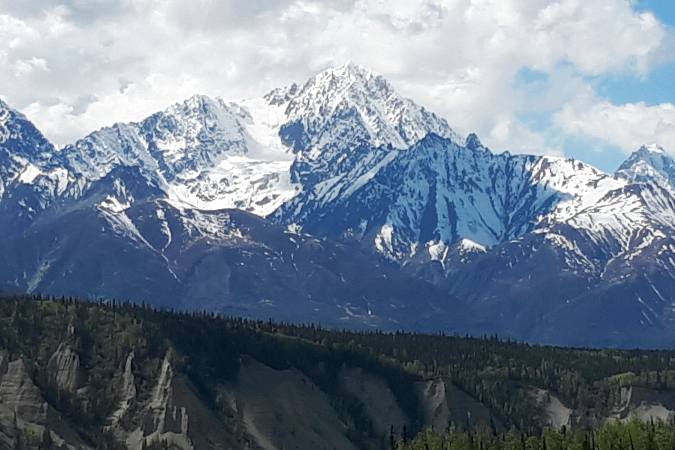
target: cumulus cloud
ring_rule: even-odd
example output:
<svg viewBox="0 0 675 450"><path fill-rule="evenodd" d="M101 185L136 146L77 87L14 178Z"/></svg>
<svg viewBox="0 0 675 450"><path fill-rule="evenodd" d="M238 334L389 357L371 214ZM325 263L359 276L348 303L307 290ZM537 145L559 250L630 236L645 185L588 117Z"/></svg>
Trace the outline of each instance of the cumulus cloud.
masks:
<svg viewBox="0 0 675 450"><path fill-rule="evenodd" d="M550 143L547 130L534 128L522 117L533 114L556 115L559 129L582 134L590 131L565 125L566 110L580 104L580 98L595 98L589 79L606 74L628 74L640 77L673 55L672 33L649 12L637 12L630 0L229 0L60 0L0 0L0 64L11 69L0 72L0 96L29 115L55 143L63 144L114 121L136 120L197 92L233 99L261 95L269 89L295 81L302 81L323 68L350 60L385 75L401 92L442 115L461 133L477 131L487 144L497 149L534 152L561 152L560 148ZM524 68L542 74L541 80L523 83L518 80Z"/></svg>
<svg viewBox="0 0 675 450"><path fill-rule="evenodd" d="M567 133L592 137L616 146L627 152L634 151L644 144L658 143L675 155L675 105L668 103L656 105L648 105L642 102L616 105L606 101L578 102L565 105L555 116L555 123Z"/></svg>

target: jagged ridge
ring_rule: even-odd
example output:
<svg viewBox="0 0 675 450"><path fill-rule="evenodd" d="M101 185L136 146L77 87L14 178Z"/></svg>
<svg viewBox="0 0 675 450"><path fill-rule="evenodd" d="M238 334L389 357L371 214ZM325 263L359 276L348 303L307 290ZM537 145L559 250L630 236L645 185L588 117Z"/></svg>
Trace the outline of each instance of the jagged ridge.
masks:
<svg viewBox="0 0 675 450"><path fill-rule="evenodd" d="M526 315L503 332L539 340L543 333L532 329L535 322L557 329L552 311L564 304L576 305L593 292L605 299L619 285L622 298L642 320L636 324L654 331L669 321L675 266L671 241L675 225L672 159L660 147L642 147L613 174L605 174L582 162L562 158L492 153L473 134L462 140L443 119L399 95L385 79L351 63L318 74L305 83L275 90L261 98L234 103L198 95L138 122L104 128L63 149L55 150L25 117L1 104L0 227L16 249L58 225L66 234L95 228L92 239L136 249L132 252L142 270L158 270L158 279L177 280L182 255L197 246L206 254L210 247L235 247L243 244L228 228L226 208L242 209L267 217L281 227L329 238L355 240L365 249L384 256L416 275L450 290L477 310L476 331L491 330L500 320L484 313L504 314L524 308L514 300L523 297L537 304L537 318ZM50 271L65 269L52 240L49 252L37 251L5 268L5 282L18 289L38 292L51 286L42 282ZM361 299L358 312L348 307L354 298L335 300L347 314L368 322L372 312L366 299ZM544 302L536 301L566 276L571 282ZM255 244L274 273L281 274L269 258L265 238ZM103 286L95 295L126 295L123 288ZM198 298L212 297L216 285L206 283ZM89 256L93 250L78 245L78 250ZM531 279L541 265L548 270ZM564 338L544 333L552 342ZM480 280L479 272L493 275Z"/></svg>

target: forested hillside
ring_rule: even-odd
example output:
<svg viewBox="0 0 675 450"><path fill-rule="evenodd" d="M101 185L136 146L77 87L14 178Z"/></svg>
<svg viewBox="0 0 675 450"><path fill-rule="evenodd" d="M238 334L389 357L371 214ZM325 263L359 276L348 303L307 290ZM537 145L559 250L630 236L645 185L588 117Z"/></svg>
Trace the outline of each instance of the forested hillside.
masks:
<svg viewBox="0 0 675 450"><path fill-rule="evenodd" d="M565 429L557 430L546 430L541 433L525 433L513 430L507 433L496 434L484 429L476 431L451 430L443 434L427 431L419 434L412 440L399 440L396 444L400 450L562 450L612 450L616 449L645 450L669 450L675 448L675 427L661 422L646 422L635 419L625 423L617 422L607 423L593 429L569 431Z"/></svg>
<svg viewBox="0 0 675 450"><path fill-rule="evenodd" d="M302 326L218 316L210 313L179 313L120 303L96 304L66 299L3 298L0 302L0 448L207 449L238 448L377 449L408 445L421 448L450 439L454 448L543 448L539 447L489 447L488 442L542 442L542 434L569 440L591 436L587 430L611 421L635 418L658 424L659 433L672 437L671 423L675 409L675 352L594 350L534 346L487 337L481 339L454 336L326 330L313 325ZM457 447L462 438L478 443L478 435L485 435L484 447Z"/></svg>

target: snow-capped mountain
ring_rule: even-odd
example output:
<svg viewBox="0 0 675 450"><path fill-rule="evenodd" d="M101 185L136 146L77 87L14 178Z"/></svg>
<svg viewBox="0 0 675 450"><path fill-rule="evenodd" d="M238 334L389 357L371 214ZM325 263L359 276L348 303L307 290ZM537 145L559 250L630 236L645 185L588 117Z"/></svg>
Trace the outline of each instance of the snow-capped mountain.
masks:
<svg viewBox="0 0 675 450"><path fill-rule="evenodd" d="M199 95L154 114L138 123L117 124L97 131L59 151L49 148L49 164L67 171L70 176L78 179L79 193L84 189L83 185L102 178L117 166L138 167L145 177L162 187L168 199L179 205L207 210L230 208L242 209L263 216L269 215L300 191L307 180L321 179L361 167L374 167L381 161L359 153L359 149L381 146L403 150L430 133L457 138L445 121L397 94L386 80L354 65L348 64L319 74L302 85L274 90L261 98L234 103ZM34 167L29 175L39 172Z"/></svg>
<svg viewBox="0 0 675 450"><path fill-rule="evenodd" d="M488 247L519 237L539 226L569 219L590 206L611 190L622 186L626 183L581 162L560 158L502 154L496 155L481 145L475 136L470 136L466 145L430 134L406 151L370 149L372 154L386 153L382 164L365 172L359 165L350 173L303 188L303 192L287 203L276 213L278 220L302 223L307 231L335 236L354 235L370 241L384 254L396 260L404 260L420 253L426 253L438 260L447 245L466 240Z"/></svg>
<svg viewBox="0 0 675 450"><path fill-rule="evenodd" d="M132 299L180 309L203 309L262 317L292 318L352 326L410 326L408 297L421 294L429 312L443 310L458 317L456 302L428 282L400 274L397 268L354 246L321 241L233 208L248 209L262 215L289 185L292 153L284 148L277 133L277 147L269 145L269 113L256 122L247 109L199 95L137 123L119 124L98 131L58 151L45 141L42 147L28 141L34 136L42 137L28 121L21 126L32 133L15 137L28 156L3 143L3 151L20 163L7 178L9 187L0 199L3 239L0 252L16 256L0 264L0 285L4 290L95 298L106 297ZM45 197L39 209L27 200L43 192L40 183L53 169L64 174L61 190ZM29 214L31 218L18 225L14 219ZM22 175L27 169L36 172L30 178ZM8 108L15 117L24 118Z"/></svg>
<svg viewBox="0 0 675 450"><path fill-rule="evenodd" d="M4 101L0 100L0 141L2 153L4 158L2 169L6 170L10 168L25 169L31 163L40 165L46 163L51 157L54 151L53 147L25 116L7 105ZM10 181L11 177L3 177L3 185Z"/></svg>
<svg viewBox="0 0 675 450"><path fill-rule="evenodd" d="M56 197L63 195L68 185L72 180L67 170L54 160L55 150L53 146L24 115L13 109L0 99L0 223L9 228L19 228L32 221L37 212L47 207Z"/></svg>
<svg viewBox="0 0 675 450"><path fill-rule="evenodd" d="M265 98L268 104L283 110L284 119L279 131L284 142L295 151L314 152L316 156L326 153L326 149L352 149L362 145L379 146L389 146L400 149L406 149L430 133L456 138L456 134L451 130L446 121L416 104L411 100L400 96L384 78L354 64L346 64L320 73L301 86L294 85L268 93Z"/></svg>
<svg viewBox="0 0 675 450"><path fill-rule="evenodd" d="M675 346L675 334L668 331L675 312L675 161L659 146L641 147L613 174L606 174L580 161L556 157L493 153L473 133L463 140L444 119L396 93L389 81L358 66L348 64L321 72L306 82L274 90L260 98L234 102L197 95L140 121L103 128L57 151L26 118L2 103L0 109L0 230L6 237L3 250L21 255L0 268L0 282L14 290L149 299L169 306L243 312L247 314L408 328L503 333L526 339L578 344ZM587 325L598 332L575 333L579 310L592 319L607 313L613 322Z"/></svg>
<svg viewBox="0 0 675 450"><path fill-rule="evenodd" d="M652 181L664 186L668 186L672 189L675 189L675 162L672 158L668 156L663 148L656 144L650 144L642 147L631 155L617 170L617 175L631 181Z"/></svg>
<svg viewBox="0 0 675 450"><path fill-rule="evenodd" d="M273 210L294 193L290 180L289 169L292 159L279 147L269 146L256 140L258 131L249 113L238 105L198 95L151 116L139 123L119 124L99 130L60 151L66 167L90 180L99 179L115 167L124 166L139 167L148 178L161 185L168 197L178 203L207 210L237 208L264 215Z"/></svg>

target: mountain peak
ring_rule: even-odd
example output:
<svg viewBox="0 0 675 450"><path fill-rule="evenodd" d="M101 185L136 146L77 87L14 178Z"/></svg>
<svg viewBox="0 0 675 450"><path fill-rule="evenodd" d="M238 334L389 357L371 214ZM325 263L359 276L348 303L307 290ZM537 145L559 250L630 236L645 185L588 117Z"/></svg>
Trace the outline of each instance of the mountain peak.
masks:
<svg viewBox="0 0 675 450"><path fill-rule="evenodd" d="M657 144L654 143L648 144L642 146L631 154L622 165L619 170L628 166L633 165L639 161L643 161L660 166L663 162L668 160L672 161L672 158L668 155L663 147Z"/></svg>
<svg viewBox="0 0 675 450"><path fill-rule="evenodd" d="M194 94L183 102L184 104L189 105L201 105L213 103L215 100L208 96L203 94Z"/></svg>
<svg viewBox="0 0 675 450"><path fill-rule="evenodd" d="M478 137L476 133L471 133L466 137L465 142L465 147L470 150L476 150L483 149L485 148L482 143Z"/></svg>
<svg viewBox="0 0 675 450"><path fill-rule="evenodd" d="M665 154L665 149L661 146L659 144L653 143L652 144L644 145L636 152L648 153L663 154Z"/></svg>
<svg viewBox="0 0 675 450"><path fill-rule="evenodd" d="M0 99L0 146L5 146L10 149L11 153L18 155L31 161L47 161L54 150L53 146L31 122L25 115L9 106L7 103Z"/></svg>
<svg viewBox="0 0 675 450"><path fill-rule="evenodd" d="M390 85L382 76L378 75L363 67L350 62L341 65L327 68L309 79L303 86L302 90L309 90L317 94L331 95L337 99L341 99L348 95L359 95L363 93L388 93L393 91Z"/></svg>
<svg viewBox="0 0 675 450"><path fill-rule="evenodd" d="M225 106L222 100L201 94L196 94L183 101L176 103L169 107L167 111L174 113L177 111L187 111L199 113L206 113L222 109Z"/></svg>
<svg viewBox="0 0 675 450"><path fill-rule="evenodd" d="M296 150L301 148L322 147L327 143L355 148L364 144L376 147L389 145L401 149L409 148L429 133L452 138L457 137L445 120L428 111L411 100L400 95L386 79L361 66L349 62L338 66L329 68L313 76L288 97L285 112L288 121L282 133L286 142L293 142L292 147ZM274 96L275 101L282 97Z"/></svg>
<svg viewBox="0 0 675 450"><path fill-rule="evenodd" d="M11 110L7 104L0 98L0 144L6 141L8 137L9 131L6 126L6 123L10 120Z"/></svg>
<svg viewBox="0 0 675 450"><path fill-rule="evenodd" d="M336 76L350 76L355 77L366 78L374 76L373 72L363 66L354 63L350 61L343 64L326 69L324 72L329 72Z"/></svg>
<svg viewBox="0 0 675 450"><path fill-rule="evenodd" d="M7 123L11 117L15 117L24 121L28 121L28 119L20 112L10 106L4 101L0 97L0 126Z"/></svg>
<svg viewBox="0 0 675 450"><path fill-rule="evenodd" d="M644 145L630 155L621 165L615 174L628 180L638 182L654 181L662 185L668 185L675 190L675 160L667 154L664 148L656 144Z"/></svg>

